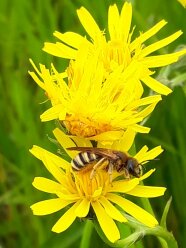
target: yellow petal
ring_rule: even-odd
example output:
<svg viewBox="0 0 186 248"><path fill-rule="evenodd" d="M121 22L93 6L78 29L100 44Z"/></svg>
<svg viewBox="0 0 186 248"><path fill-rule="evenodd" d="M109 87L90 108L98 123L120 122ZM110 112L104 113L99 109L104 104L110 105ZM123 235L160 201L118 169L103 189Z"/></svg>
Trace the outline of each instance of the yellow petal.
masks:
<svg viewBox="0 0 186 248"><path fill-rule="evenodd" d="M91 43L82 36L78 34L73 32L69 32L61 33L57 31L55 31L54 34L54 36L61 40L63 42L67 44L67 45L72 47L78 49L80 48L81 44L86 42L86 45L90 45Z"/></svg>
<svg viewBox="0 0 186 248"><path fill-rule="evenodd" d="M150 132L150 128L139 125L140 124L136 124L131 127L135 132L144 133L149 133Z"/></svg>
<svg viewBox="0 0 186 248"><path fill-rule="evenodd" d="M54 177L57 181L61 183L65 178L65 176L63 170L57 166L56 165L53 161L48 155L47 157L47 153L44 152L42 155L42 159L41 159L48 170Z"/></svg>
<svg viewBox="0 0 186 248"><path fill-rule="evenodd" d="M30 72L29 70L29 73L34 80L41 88L45 90L45 85L37 76L34 72ZM29 59L29 60L37 74L38 74L40 78L42 78L42 74L38 69L32 60L33 59ZM41 65L40 66L41 68Z"/></svg>
<svg viewBox="0 0 186 248"><path fill-rule="evenodd" d="M138 116L144 118L151 114L155 108L157 104L157 103L158 102L154 103L148 106L135 115L136 116Z"/></svg>
<svg viewBox="0 0 186 248"><path fill-rule="evenodd" d="M39 79L35 73L30 71L28 71L28 72L32 78L41 88L45 90L46 88L44 83L40 80Z"/></svg>
<svg viewBox="0 0 186 248"><path fill-rule="evenodd" d="M93 18L87 10L83 7L81 7L78 11L77 9L77 13L80 21L86 31L92 39L95 39L96 36L102 32L100 31L99 27Z"/></svg>
<svg viewBox="0 0 186 248"><path fill-rule="evenodd" d="M164 20L162 20L159 22L150 29L144 33L142 34L131 43L130 48L132 50L136 49L137 46L138 48L139 44L140 44L144 43L147 40L154 35L160 30L163 29L161 28L167 24L168 23Z"/></svg>
<svg viewBox="0 0 186 248"><path fill-rule="evenodd" d="M65 213L56 223L53 227L52 230L54 232L59 233L64 231L73 223L76 218L76 216L75 211L78 206L79 206L80 202L81 201L77 202L67 211Z"/></svg>
<svg viewBox="0 0 186 248"><path fill-rule="evenodd" d="M146 145L142 147L138 153L134 156L138 161L140 163L141 162L143 157L146 153L148 151L148 147Z"/></svg>
<svg viewBox="0 0 186 248"><path fill-rule="evenodd" d="M77 152L73 151L70 151L65 148L76 147L75 143L64 133L58 128L56 128L56 130L55 128L53 132L54 134L54 135L60 144L65 150L70 157L73 158L77 155Z"/></svg>
<svg viewBox="0 0 186 248"><path fill-rule="evenodd" d="M58 88L55 88L55 94L59 92L59 90L61 94L62 92L62 97L59 98L61 99L58 99L62 102L61 103L65 102L66 104L66 101L69 97L69 88L67 84L67 83L62 79L67 78L68 74L67 76L67 71L60 73L58 72L53 64L51 64L51 67L52 71L51 76L53 77L52 82L53 85L55 85L54 83L56 80L58 84ZM61 98L63 97L64 99Z"/></svg>
<svg viewBox="0 0 186 248"><path fill-rule="evenodd" d="M127 111L128 109L132 110L137 108L138 107L151 104L157 102L158 102L162 99L161 96L162 95L153 95L155 96L150 96L138 99L139 100L134 101L126 107Z"/></svg>
<svg viewBox="0 0 186 248"><path fill-rule="evenodd" d="M98 135L91 137L90 138L90 139L98 141L100 140L109 141L113 141L121 138L124 132L125 131L107 131L109 132L104 132Z"/></svg>
<svg viewBox="0 0 186 248"><path fill-rule="evenodd" d="M78 147L92 147L92 143L90 142L91 141L82 137L72 136L70 136L71 138L75 143Z"/></svg>
<svg viewBox="0 0 186 248"><path fill-rule="evenodd" d="M120 37L117 37L118 32L119 18L119 12L117 7L116 4L109 6L108 17L108 25L110 37L111 40L115 40L119 38Z"/></svg>
<svg viewBox="0 0 186 248"><path fill-rule="evenodd" d="M180 2L185 9L186 7L186 0L178 0L178 2Z"/></svg>
<svg viewBox="0 0 186 248"><path fill-rule="evenodd" d="M29 59L29 61L38 75L42 78L42 75L34 63L32 59Z"/></svg>
<svg viewBox="0 0 186 248"><path fill-rule="evenodd" d="M140 54L140 57L144 57L161 48L166 46L171 43L179 37L182 33L182 31L177 31L177 32L167 37L152 44L144 48Z"/></svg>
<svg viewBox="0 0 186 248"><path fill-rule="evenodd" d="M120 19L120 26L122 38L122 41L127 42L130 30L132 18L132 7L131 3L125 2L122 9Z"/></svg>
<svg viewBox="0 0 186 248"><path fill-rule="evenodd" d="M138 179L141 181L144 180L150 176L154 171L155 173L155 169L152 169L150 170Z"/></svg>
<svg viewBox="0 0 186 248"><path fill-rule="evenodd" d="M112 182L112 186L111 184L109 191L108 189L108 192L116 192L125 193L132 190L134 188L139 184L139 179L137 178L133 178L135 179L128 180L124 180L116 181Z"/></svg>
<svg viewBox="0 0 186 248"><path fill-rule="evenodd" d="M140 79L150 88L156 92L160 94L167 95L171 93L172 91L172 90L163 84L159 82L155 79L149 76L146 76Z"/></svg>
<svg viewBox="0 0 186 248"><path fill-rule="evenodd" d="M59 192L61 191L57 192L57 196L62 199L67 201L74 202L78 201L80 198L79 194L73 193L71 193L65 189L64 188L65 193ZM67 185L67 184L64 186L69 187L72 185ZM69 189L70 191L70 188Z"/></svg>
<svg viewBox="0 0 186 248"><path fill-rule="evenodd" d="M56 192L61 190L61 188L62 188L60 184L56 182L46 178L40 177L35 177L33 182L32 185L39 190L44 192L51 193L56 193Z"/></svg>
<svg viewBox="0 0 186 248"><path fill-rule="evenodd" d="M66 110L65 110L63 105L61 104L57 104L59 105L55 105L47 110L40 116L42 122L43 121L51 121L49 120L59 119L59 115L61 119L64 120L66 115Z"/></svg>
<svg viewBox="0 0 186 248"><path fill-rule="evenodd" d="M68 162L62 158L42 148L35 145L34 145L32 149L29 150L34 156L40 160L42 160L42 154L45 153L46 155L46 156L50 157L50 158L56 166L60 167L66 170L67 169L71 167L69 166L71 166L69 162Z"/></svg>
<svg viewBox="0 0 186 248"><path fill-rule="evenodd" d="M91 202L92 206L97 217L99 223L104 233L108 240L112 242L113 243L119 239L120 238L120 234L118 229L115 223L111 217L109 216L108 215L104 209L99 202L95 201L96 202Z"/></svg>
<svg viewBox="0 0 186 248"><path fill-rule="evenodd" d="M64 44L58 42L55 44L47 42L45 42L44 45L43 51L44 51L50 54L55 56L64 58L69 59L75 59L77 54L77 51L75 49L71 48Z"/></svg>
<svg viewBox="0 0 186 248"><path fill-rule="evenodd" d="M113 142L111 141L106 142L108 141L104 142L105 141L98 141L97 143L97 147L100 148L102 148L111 149L112 147Z"/></svg>
<svg viewBox="0 0 186 248"><path fill-rule="evenodd" d="M98 189L96 189L92 195L92 198L98 198L102 193L103 188L102 187L98 187Z"/></svg>
<svg viewBox="0 0 186 248"><path fill-rule="evenodd" d="M65 201L59 198L55 198L57 199L51 199L38 202L32 205L31 208L33 212L34 215L47 215L58 211L65 207L71 203L70 201Z"/></svg>
<svg viewBox="0 0 186 248"><path fill-rule="evenodd" d="M126 127L134 124L142 121L144 119L141 117L136 117L138 118L132 117L130 118L132 119L126 119L125 121L125 119L121 121L120 120L120 125L126 126Z"/></svg>
<svg viewBox="0 0 186 248"><path fill-rule="evenodd" d="M142 63L148 67L149 68L154 68L161 67L174 63L178 61L179 57L185 54L186 54L186 50L184 49L185 50L181 50L181 51L169 54L153 56L151 56L143 58Z"/></svg>
<svg viewBox="0 0 186 248"><path fill-rule="evenodd" d="M85 198L84 198L76 209L75 212L76 216L82 218L82 217L86 217L88 215L90 207L90 201L89 201Z"/></svg>
<svg viewBox="0 0 186 248"><path fill-rule="evenodd" d="M127 222L127 219L123 216L125 215L122 215L120 211L109 202L105 197L101 197L99 200L99 201L102 205L104 208L106 212L111 218L120 222Z"/></svg>
<svg viewBox="0 0 186 248"><path fill-rule="evenodd" d="M144 224L150 227L154 227L154 226L158 225L158 223L156 219L150 214L140 207L128 200L117 195L112 194L108 194L107 197L108 199L116 204L122 208L123 210L131 215L139 221Z"/></svg>
<svg viewBox="0 0 186 248"><path fill-rule="evenodd" d="M124 133L121 139L114 142L112 146L112 149L119 150L117 151L127 152L131 147L134 141L135 136L136 132L132 129L128 128Z"/></svg>
<svg viewBox="0 0 186 248"><path fill-rule="evenodd" d="M139 197L144 197L148 198L161 196L165 194L164 193L166 189L165 187L156 187L146 186L138 185L130 191L127 192L127 194Z"/></svg>
<svg viewBox="0 0 186 248"><path fill-rule="evenodd" d="M164 151L163 150L161 147L162 146L158 146L154 148L147 152L145 153L147 154L143 154L145 155L141 158L140 162L151 160L155 158Z"/></svg>

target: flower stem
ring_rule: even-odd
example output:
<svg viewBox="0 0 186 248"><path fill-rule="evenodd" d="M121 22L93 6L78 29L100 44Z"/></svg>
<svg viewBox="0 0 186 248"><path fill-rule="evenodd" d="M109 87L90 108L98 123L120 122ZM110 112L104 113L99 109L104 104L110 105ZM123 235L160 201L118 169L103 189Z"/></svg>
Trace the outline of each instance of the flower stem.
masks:
<svg viewBox="0 0 186 248"><path fill-rule="evenodd" d="M111 247L119 247L126 248L134 244L145 236L147 235L151 235L156 236L159 240L163 248L178 248L178 245L172 233L170 232L165 228L161 226L157 226L153 228L150 228L145 226L136 220L132 217L128 215L126 215L126 216L128 220L128 226L135 230L134 231L134 232L126 238L119 240L114 243L109 242L107 239L99 225L98 221L94 221L94 226L98 234L104 242L110 246Z"/></svg>
<svg viewBox="0 0 186 248"><path fill-rule="evenodd" d="M126 238L124 239L119 240L114 243L109 242L103 233L97 222L95 220L94 225L95 223L95 228L102 240L111 247L119 247L126 248L130 246L142 238L146 235L152 235L158 237L159 237L162 239L162 243L161 243L163 248L178 248L178 245L175 239L174 238L173 234L169 232L164 228L160 226L159 226L152 228L140 228Z"/></svg>
<svg viewBox="0 0 186 248"><path fill-rule="evenodd" d="M166 242L167 243L165 247L164 245L163 247L174 248L178 248L178 246L177 242L174 237L172 233L167 231L166 229L160 226L158 226L156 227L151 229L149 228L146 233L148 235L152 235L163 238Z"/></svg>
<svg viewBox="0 0 186 248"><path fill-rule="evenodd" d="M142 198L140 199L142 204L143 208L153 215L154 217L155 215L153 209L150 202L148 198ZM159 241L162 247L163 248L168 248L167 242L162 238L158 236L157 237L157 238ZM144 185L143 181L142 183L141 181L141 185Z"/></svg>
<svg viewBox="0 0 186 248"><path fill-rule="evenodd" d="M119 247L126 248L130 246L131 248L135 243L136 242L138 241L144 236L143 231L135 232L130 235L124 239L119 240L114 243L112 243L107 239L99 225L100 224L96 221L94 221L94 226L98 234L103 241L105 243L111 247Z"/></svg>
<svg viewBox="0 0 186 248"><path fill-rule="evenodd" d="M91 237L93 229L93 225L91 221L89 220L87 220L85 224L84 231L83 229L83 234L80 245L80 248L89 248L90 246Z"/></svg>

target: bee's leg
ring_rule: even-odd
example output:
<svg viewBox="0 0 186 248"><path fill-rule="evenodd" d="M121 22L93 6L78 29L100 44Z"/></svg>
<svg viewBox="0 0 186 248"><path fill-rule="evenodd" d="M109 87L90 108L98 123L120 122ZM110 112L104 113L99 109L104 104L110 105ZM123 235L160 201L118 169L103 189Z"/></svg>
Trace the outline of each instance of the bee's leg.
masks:
<svg viewBox="0 0 186 248"><path fill-rule="evenodd" d="M112 180L113 168L114 165L111 163L109 165L108 172L109 176L109 180L110 184L112 184Z"/></svg>
<svg viewBox="0 0 186 248"><path fill-rule="evenodd" d="M102 165L102 164L106 159L107 158L103 158L101 159L94 165L92 170L90 174L90 180L92 180L95 175L97 168Z"/></svg>
<svg viewBox="0 0 186 248"><path fill-rule="evenodd" d="M128 170L125 168L124 169L124 175L126 179L130 179L130 175Z"/></svg>

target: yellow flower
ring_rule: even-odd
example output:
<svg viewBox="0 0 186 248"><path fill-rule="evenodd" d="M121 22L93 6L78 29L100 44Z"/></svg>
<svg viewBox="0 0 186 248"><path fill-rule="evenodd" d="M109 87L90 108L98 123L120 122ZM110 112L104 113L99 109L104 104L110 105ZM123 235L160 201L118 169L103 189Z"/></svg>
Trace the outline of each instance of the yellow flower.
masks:
<svg viewBox="0 0 186 248"><path fill-rule="evenodd" d="M57 119L66 127L70 134L96 140L114 140L122 137L124 132L130 127L137 132L145 133L149 132L149 128L141 126L140 122L144 120L154 109L157 103L161 100L161 95L155 95L142 98L143 90L137 76L136 67L131 67L124 71L119 67L105 77L105 70L102 63L96 53L90 58L85 48L78 50L78 55L76 61L71 63L66 73L59 74L52 64L52 74L44 65L40 65L41 72L33 65L38 75L34 72L30 72L30 74L39 86L43 88L51 101L52 107L50 108L41 115L41 121L47 121ZM64 77L68 74L68 78Z"/></svg>
<svg viewBox="0 0 186 248"><path fill-rule="evenodd" d="M31 208L35 215L44 215L51 214L67 207L65 212L55 224L52 229L52 231L59 233L64 231L73 223L76 218L87 218L91 215L96 216L100 226L108 239L112 242L114 242L120 239L120 234L115 221L123 222L127 222L126 217L119 211L118 206L125 212L129 214L148 227L153 227L158 224L157 220L149 213L126 198L127 194L138 197L156 197L164 194L165 188L161 187L142 186L139 182L152 174L154 170L150 170L140 178L135 178L128 180L120 177L119 180L113 172L113 183L110 185L108 172L104 170L98 169L94 178L90 181L90 171L79 173L73 171L70 164L62 158L39 147L35 146L31 149L31 153L43 162L47 169L54 177L56 181L41 177L36 177L33 182L33 186L41 191L53 194L54 198L38 202L32 205ZM75 142L58 129L54 129L54 134L58 141L68 153L68 155L72 158L77 154L76 152L67 150L66 148L75 146ZM162 151L161 147L157 147L148 152L148 147L144 147L134 156L141 162L152 159L161 153ZM75 141L79 144L86 146L90 146L90 141L79 139L76 136ZM119 144L117 140L116 148L119 149ZM132 139L126 140L131 144ZM130 148L126 142L126 147Z"/></svg>
<svg viewBox="0 0 186 248"><path fill-rule="evenodd" d="M186 7L186 0L178 0L178 2L180 2L185 9Z"/></svg>
<svg viewBox="0 0 186 248"><path fill-rule="evenodd" d="M120 14L117 7L115 4L109 7L108 16L108 26L109 40L106 39L107 35L99 27L88 11L82 6L77 12L80 21L92 41L88 40L84 37L76 33L72 32L61 33L56 31L53 35L62 41L55 44L46 42L44 46L44 51L56 56L64 58L76 60L78 55L78 51L82 45L88 48L89 56L94 56L94 53L99 54L99 58L102 62L107 73L113 72L119 65L124 70L131 70L131 67L136 68L134 72L138 74L140 80L154 91L166 95L172 91L168 87L162 84L150 76L154 73L150 69L168 65L177 61L181 55L185 54L186 50L164 55L150 55L159 49L168 45L178 38L182 34L181 30L169 36L150 45L146 46L144 44L148 39L154 35L166 25L166 21L162 20L146 32L140 34L136 39L132 40L133 28L130 33L131 28L132 12L132 7L131 3L125 2Z"/></svg>

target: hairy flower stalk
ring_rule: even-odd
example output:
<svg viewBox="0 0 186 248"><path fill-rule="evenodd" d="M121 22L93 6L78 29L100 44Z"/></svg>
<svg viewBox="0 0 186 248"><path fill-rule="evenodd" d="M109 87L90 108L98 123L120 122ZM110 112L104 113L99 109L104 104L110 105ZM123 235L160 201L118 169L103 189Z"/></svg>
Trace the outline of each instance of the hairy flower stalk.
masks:
<svg viewBox="0 0 186 248"><path fill-rule="evenodd" d="M39 215L45 215L53 213L65 208L67 206L66 211L53 227L52 231L59 233L64 231L73 223L76 218L85 218L90 216L97 219L102 230L110 242L113 243L120 239L120 234L117 226L115 222L127 222L126 216L122 215L118 208L119 207L139 221L148 227L154 227L158 225L157 219L150 214L138 206L127 199L127 195L130 195L138 197L156 197L164 194L165 188L163 187L141 186L140 182L151 175L154 171L152 169L139 178L125 179L124 175L114 172L113 175L113 180L111 184L107 170L98 168L94 177L91 181L90 176L91 170L87 170L83 172L74 172L72 169L70 164L62 158L51 153L39 147L35 146L31 149L31 153L41 160L42 160L48 171L52 174L55 179L55 181L46 178L38 177L34 178L33 186L42 191L53 194L54 198L36 203L31 206L34 214ZM54 129L54 134L60 144L62 143L63 147L71 158L73 158L77 152L68 150L66 148L75 146L74 141L67 136L61 131L58 129ZM153 159L161 153L162 151L161 147L157 147L149 151L145 145L134 157L141 163L145 161ZM122 150L123 146L119 148L119 142L117 141L112 144L113 149L116 148Z"/></svg>

